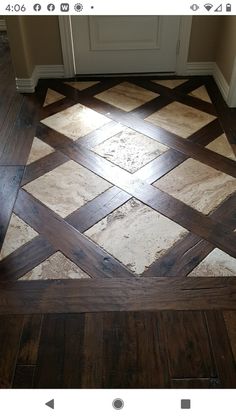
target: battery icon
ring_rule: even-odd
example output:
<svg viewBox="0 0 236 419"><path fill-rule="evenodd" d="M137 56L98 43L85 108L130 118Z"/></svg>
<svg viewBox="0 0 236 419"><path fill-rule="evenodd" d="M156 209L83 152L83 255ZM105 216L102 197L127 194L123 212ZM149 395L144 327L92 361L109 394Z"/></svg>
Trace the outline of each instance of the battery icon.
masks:
<svg viewBox="0 0 236 419"><path fill-rule="evenodd" d="M226 4L226 12L231 12L232 8L231 4L227 3L229 4Z"/></svg>

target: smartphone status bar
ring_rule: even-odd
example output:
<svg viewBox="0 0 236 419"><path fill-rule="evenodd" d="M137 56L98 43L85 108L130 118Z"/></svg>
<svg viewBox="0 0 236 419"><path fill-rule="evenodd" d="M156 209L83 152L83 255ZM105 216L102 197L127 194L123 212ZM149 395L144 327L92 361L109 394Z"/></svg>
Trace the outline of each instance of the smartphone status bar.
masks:
<svg viewBox="0 0 236 419"><path fill-rule="evenodd" d="M176 2L172 0L167 0L160 2L150 0L146 0L142 2L127 1L123 0L116 2L109 0L91 0L86 2L73 0L60 1L46 0L17 0L13 1L5 0L1 0L0 5L0 15L220 15L236 14L236 7L233 3L227 2L220 3L218 0L210 3L194 0L184 0Z"/></svg>

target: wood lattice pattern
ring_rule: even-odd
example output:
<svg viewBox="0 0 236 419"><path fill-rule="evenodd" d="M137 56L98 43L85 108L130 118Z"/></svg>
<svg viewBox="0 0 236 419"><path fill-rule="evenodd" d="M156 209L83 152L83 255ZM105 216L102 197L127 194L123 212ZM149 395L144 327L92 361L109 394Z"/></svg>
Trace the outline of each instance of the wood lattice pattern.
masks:
<svg viewBox="0 0 236 419"><path fill-rule="evenodd" d="M141 78L114 78L97 81L46 81L41 83L31 105L31 115L36 101L40 104L38 112L34 116L36 131L35 137L25 140L19 135L21 143L21 161L17 160L17 171L13 174L14 182L22 182L14 204L9 225L1 235L0 275L4 279L116 278L178 276L236 276L236 193L234 141L226 107L212 79L200 77L186 79L156 80ZM14 172L14 159L10 163Z"/></svg>

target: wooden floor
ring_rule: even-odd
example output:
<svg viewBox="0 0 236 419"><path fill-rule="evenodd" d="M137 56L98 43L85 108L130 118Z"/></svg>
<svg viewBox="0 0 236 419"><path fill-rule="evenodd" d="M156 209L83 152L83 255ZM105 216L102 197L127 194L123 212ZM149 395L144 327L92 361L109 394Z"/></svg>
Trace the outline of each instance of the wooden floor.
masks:
<svg viewBox="0 0 236 419"><path fill-rule="evenodd" d="M236 289L234 272L236 252L236 196L234 192L236 169L235 157L211 146L213 142L223 136L229 150L236 150L236 110L228 110L212 77L179 78L176 87L165 86L162 79L154 82L149 78L104 79L78 89L78 85L52 80L42 81L34 95L18 95L15 91L14 80L7 43L3 38L0 45L0 247L2 254L0 261L0 388L236 388ZM214 206L212 199L208 200L208 208L198 206L206 190L191 202L185 202L185 196L175 196L175 188L167 191L160 181L189 162L205 168L212 175L220 179L222 193ZM122 166L112 154L102 155L101 144L120 133L123 128L158 143L160 154L152 157L138 168ZM78 197L63 199L66 189L54 199L54 190L49 194L41 181L51 177L56 184L61 168L66 163L70 169L79 164L85 180L89 177L101 189L87 200L87 190L83 192L86 199L78 205ZM137 223L132 231L129 223L122 227L130 237L138 231L140 235L133 243L133 253L120 252L124 243L119 223L126 218L130 203L143 216L148 213L147 223L153 218L164 225L162 246L168 243L164 253L157 247L151 254L150 249L139 258L138 249L145 249L146 233L152 226L139 230L143 221ZM177 103L193 113L193 125L199 120L198 130L185 121L178 129L186 129L181 133L176 133L178 121L167 131L165 116L156 124L154 114ZM72 107L78 106L77 111L83 113L94 128L88 132L80 119L81 133L73 131L73 120L67 123ZM118 210L118 228L113 229L103 243L103 220L114 222ZM54 115L67 110L64 124L55 125ZM176 236L174 241L166 234L170 225L175 226ZM148 99L137 105L140 89L144 89ZM201 98L191 93L203 88L207 97ZM42 143L46 152L42 155L37 145ZM123 82L125 89L114 91ZM216 256L223 258L218 267ZM126 110L131 95L131 108ZM215 191L210 184L209 195ZM204 275L192 274L206 270ZM106 93L113 88L113 96ZM68 276L61 274L66 268Z"/></svg>

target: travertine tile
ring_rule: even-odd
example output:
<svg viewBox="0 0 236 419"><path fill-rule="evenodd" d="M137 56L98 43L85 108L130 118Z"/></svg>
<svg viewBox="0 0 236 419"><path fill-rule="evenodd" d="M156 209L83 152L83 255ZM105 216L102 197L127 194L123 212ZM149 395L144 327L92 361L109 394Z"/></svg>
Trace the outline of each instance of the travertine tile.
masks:
<svg viewBox="0 0 236 419"><path fill-rule="evenodd" d="M229 143L225 134L222 134L222 135L207 145L206 148L215 152L226 157L236 161L236 157L230 144Z"/></svg>
<svg viewBox="0 0 236 419"><path fill-rule="evenodd" d="M70 161L63 164L52 171L38 178L25 186L24 189L30 193L62 217L65 217L106 190L111 186L109 183L77 163Z"/></svg>
<svg viewBox="0 0 236 419"><path fill-rule="evenodd" d="M133 173L150 161L167 151L167 147L156 141L131 129L127 128L121 132L93 148L95 152L104 157L110 161L132 173Z"/></svg>
<svg viewBox="0 0 236 419"><path fill-rule="evenodd" d="M153 80L151 81L155 83L169 88L172 89L179 86L187 81L187 79L183 79L173 80L169 79L167 80Z"/></svg>
<svg viewBox="0 0 236 419"><path fill-rule="evenodd" d="M141 87L132 84L128 82L124 82L103 92L95 96L95 97L105 102L115 106L125 111L130 111L155 98L159 96L158 94L147 90Z"/></svg>
<svg viewBox="0 0 236 419"><path fill-rule="evenodd" d="M156 125L182 137L186 138L207 124L217 118L213 116L178 102L173 102L160 110L147 117L146 120Z"/></svg>
<svg viewBox="0 0 236 419"><path fill-rule="evenodd" d="M236 191L236 179L213 168L190 158L181 164L166 175L154 183L155 186L164 191L188 205L205 214L208 214L229 196Z"/></svg>
<svg viewBox="0 0 236 419"><path fill-rule="evenodd" d="M219 249L214 249L191 273L187 276L236 276L236 259L227 254Z"/></svg>
<svg viewBox="0 0 236 419"><path fill-rule="evenodd" d="M56 252L56 253L47 259L42 263L19 279L24 280L29 280L50 279L73 279L86 278L90 278L88 274L83 271L75 264L67 258L60 252Z"/></svg>
<svg viewBox="0 0 236 419"><path fill-rule="evenodd" d="M47 92L43 106L44 107L48 105L56 102L64 98L65 98L65 96L49 88L47 91Z"/></svg>
<svg viewBox="0 0 236 419"><path fill-rule="evenodd" d="M185 229L135 199L132 199L88 230L85 234L133 271L139 275L156 260L162 256L165 252L187 233Z"/></svg>
<svg viewBox="0 0 236 419"><path fill-rule="evenodd" d="M14 214L12 215L8 228L0 255L0 261L16 250L34 238L39 234L27 224L24 221Z"/></svg>
<svg viewBox="0 0 236 419"><path fill-rule="evenodd" d="M191 92L190 95L191 96L195 97L207 102L212 103L212 102L205 87L206 86L202 86L198 88Z"/></svg>
<svg viewBox="0 0 236 419"><path fill-rule="evenodd" d="M80 137L84 136L105 124L111 120L108 118L80 104L76 104L43 120L40 122L42 122L49 127L65 135L73 140L76 140Z"/></svg>
<svg viewBox="0 0 236 419"><path fill-rule="evenodd" d="M79 82L68 82L64 83L67 84L76 89L81 91L93 86L94 85L98 84L100 82L96 81L81 81Z"/></svg>
<svg viewBox="0 0 236 419"><path fill-rule="evenodd" d="M27 164L28 165L50 154L54 152L55 150L47 144L36 137L35 137L33 141L32 147L30 151L30 154L28 159Z"/></svg>

